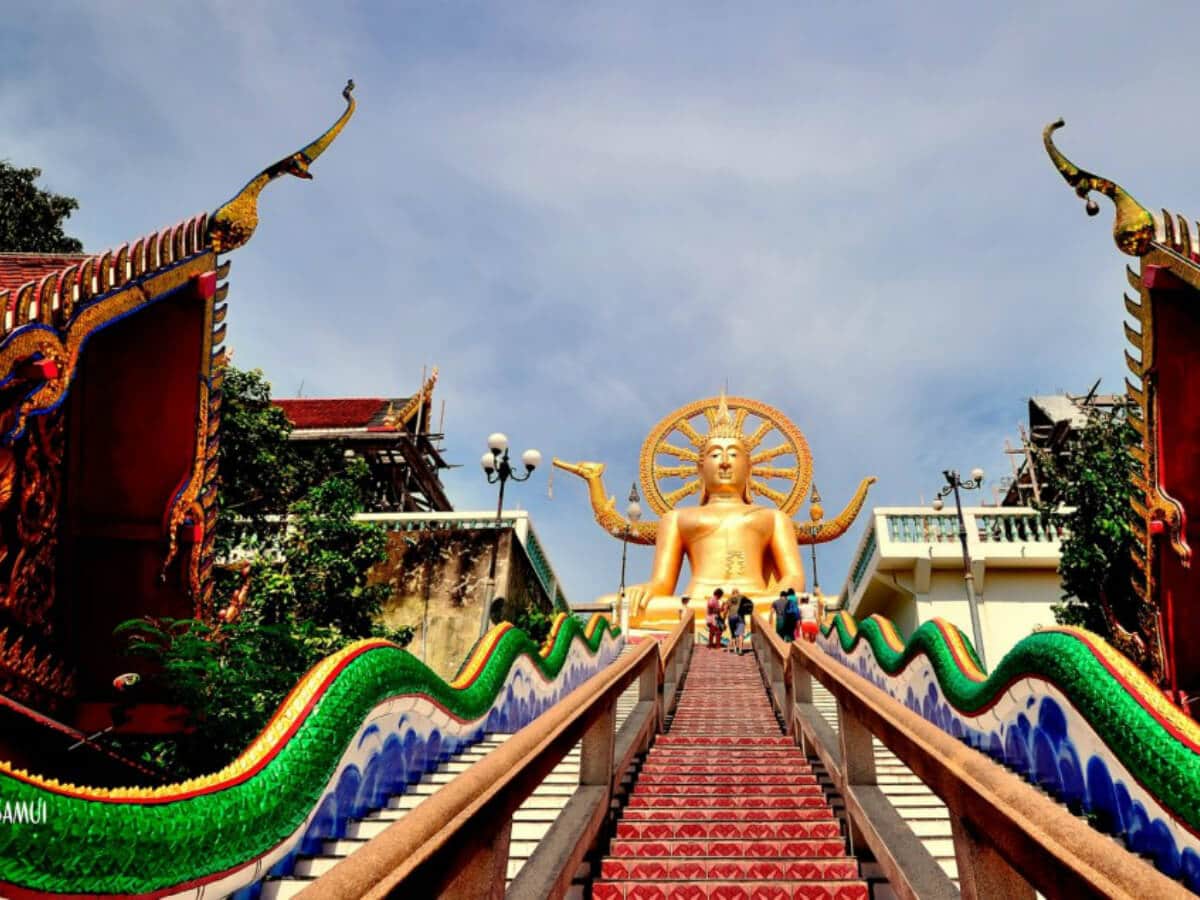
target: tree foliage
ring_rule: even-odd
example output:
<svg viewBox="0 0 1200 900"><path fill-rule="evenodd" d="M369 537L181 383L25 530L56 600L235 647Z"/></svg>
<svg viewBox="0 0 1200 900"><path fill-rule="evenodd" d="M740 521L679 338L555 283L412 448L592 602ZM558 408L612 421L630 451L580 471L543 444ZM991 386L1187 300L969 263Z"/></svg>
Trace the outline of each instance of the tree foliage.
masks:
<svg viewBox="0 0 1200 900"><path fill-rule="evenodd" d="M0 252L29 252L33 253L80 252L83 246L80 241L65 234L63 228L65 221L79 205L76 199L40 189L35 183L42 173L38 168L18 168L6 161L0 160Z"/></svg>
<svg viewBox="0 0 1200 900"><path fill-rule="evenodd" d="M229 368L224 379L219 477L222 507L218 545L229 564L218 569L217 596L231 597L240 584L242 566L250 566L245 602L235 620L214 626L197 620L133 620L117 629L132 651L154 657L162 666L161 681L168 699L189 709L188 731L177 738L141 748L144 757L182 777L214 771L246 748L297 681L318 660L357 639L380 635L405 646L412 638L411 626L389 631L375 624L389 587L367 582L370 569L386 558L386 534L379 527L354 520L363 507L370 476L362 459L346 460L339 451L303 456L287 440L292 428L280 410L270 404L269 386L261 372Z"/></svg>
<svg viewBox="0 0 1200 900"><path fill-rule="evenodd" d="M525 632L530 638L539 643L545 640L548 636L554 620L554 612L548 613L529 603L517 616L514 625Z"/></svg>
<svg viewBox="0 0 1200 900"><path fill-rule="evenodd" d="M300 453L289 440L292 427L282 410L271 403L270 385L261 369L241 370L231 365L226 368L223 384L218 469L218 485L221 514L218 519L218 554L227 555L236 547L256 547L271 541L279 530L279 521L308 489L343 471L345 466L340 447L324 445L307 453ZM356 484L363 481L362 473L353 473Z"/></svg>
<svg viewBox="0 0 1200 900"><path fill-rule="evenodd" d="M1133 589L1131 551L1135 540L1129 500L1137 464L1128 450L1138 441L1124 407L1110 409L1090 408L1086 426L1075 431L1060 454L1042 453L1038 459L1045 493L1055 498L1055 503L1041 510L1055 522L1065 527L1067 533L1062 543L1059 569L1064 593L1062 602L1053 608L1057 623L1083 627L1111 640L1111 631L1103 609L1105 600L1121 624L1133 624L1139 600Z"/></svg>
<svg viewBox="0 0 1200 900"><path fill-rule="evenodd" d="M117 631L128 639L131 650L159 660L170 700L185 707L190 712L186 732L172 739L156 741L141 749L145 760L163 768L179 778L214 772L244 751L303 673L320 659L344 645L345 637L335 630L301 620L271 625L245 618L216 628L194 619L170 620L149 619L126 622Z"/></svg>

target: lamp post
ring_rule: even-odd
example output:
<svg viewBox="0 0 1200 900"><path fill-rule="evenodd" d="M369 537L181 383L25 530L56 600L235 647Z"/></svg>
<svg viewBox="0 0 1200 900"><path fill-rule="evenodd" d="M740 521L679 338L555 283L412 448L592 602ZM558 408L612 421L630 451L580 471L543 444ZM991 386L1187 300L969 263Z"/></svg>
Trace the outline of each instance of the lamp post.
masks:
<svg viewBox="0 0 1200 900"><path fill-rule="evenodd" d="M625 601L625 586L627 551L628 541L631 530L641 517L640 497L637 490L637 485L635 481L631 488L626 509L627 521L622 533L622 552L620 585L618 594L620 606L619 614L621 630L627 632L627 609Z"/></svg>
<svg viewBox="0 0 1200 900"><path fill-rule="evenodd" d="M814 482L810 499L810 517L811 523L810 527L812 540L810 545L813 575L812 593L814 597L814 603L819 594L819 581L817 569L816 540L820 527L819 523L823 516L823 508L821 504L821 497Z"/></svg>
<svg viewBox="0 0 1200 900"><path fill-rule="evenodd" d="M519 482L528 480L535 469L542 462L542 454L537 449L528 449L522 453L521 460L525 468L525 475L518 475L510 463L508 449L508 439L505 434L497 432L488 436L489 450L481 456L480 463L489 484L500 483L496 517L496 531L491 554L488 580L490 597L485 601L482 616L481 633L487 630L489 621L492 601L494 601L497 558L505 485L509 479Z"/></svg>
<svg viewBox="0 0 1200 900"><path fill-rule="evenodd" d="M983 485L984 471L976 466L971 472L971 480L962 480L957 470L944 470L943 474L947 482L946 486L939 491L932 504L934 511L940 511L944 506L943 498L953 493L955 502L963 560L964 579L971 619L976 652L982 665L986 669L986 661L971 560L968 547L967 532L961 504L960 489L970 490L979 489Z"/></svg>

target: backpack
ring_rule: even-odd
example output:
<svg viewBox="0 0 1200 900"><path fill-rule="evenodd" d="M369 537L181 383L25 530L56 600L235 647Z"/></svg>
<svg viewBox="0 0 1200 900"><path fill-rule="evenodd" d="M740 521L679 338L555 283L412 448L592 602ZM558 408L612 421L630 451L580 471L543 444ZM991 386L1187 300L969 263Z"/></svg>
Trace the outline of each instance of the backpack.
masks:
<svg viewBox="0 0 1200 900"><path fill-rule="evenodd" d="M784 613L784 618L789 621L794 625L800 618L800 610L795 595L788 595Z"/></svg>
<svg viewBox="0 0 1200 900"><path fill-rule="evenodd" d="M738 615L744 618L748 618L752 616L754 611L754 605L752 600L748 596L743 596L739 604Z"/></svg>

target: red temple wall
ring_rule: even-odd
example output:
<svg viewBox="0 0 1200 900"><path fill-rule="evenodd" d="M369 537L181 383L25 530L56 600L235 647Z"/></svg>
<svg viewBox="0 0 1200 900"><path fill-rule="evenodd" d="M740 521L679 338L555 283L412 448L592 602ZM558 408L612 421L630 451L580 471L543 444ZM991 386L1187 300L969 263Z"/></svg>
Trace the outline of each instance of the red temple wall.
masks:
<svg viewBox="0 0 1200 900"><path fill-rule="evenodd" d="M1200 380L1195 369L1195 354L1200 341L1200 292L1188 289L1177 291L1152 291L1155 342L1154 353L1158 431L1159 481L1165 492L1181 504L1185 513L1184 537L1194 553L1200 552ZM1178 686L1186 691L1200 687L1200 604L1195 599L1200 596L1200 559L1195 559L1191 568L1185 568L1164 534L1159 540L1157 574L1159 579L1168 657L1173 658Z"/></svg>
<svg viewBox="0 0 1200 900"><path fill-rule="evenodd" d="M58 605L67 634L68 654L78 662L80 698L103 695L114 676L131 667L111 639L114 627L125 619L146 615L185 617L193 613L180 567L182 554L175 559L165 581L159 576L168 547L163 518L183 478L191 472L196 447L200 373L205 370L205 304L186 291L125 319L94 335L86 345L68 404L66 471Z"/></svg>

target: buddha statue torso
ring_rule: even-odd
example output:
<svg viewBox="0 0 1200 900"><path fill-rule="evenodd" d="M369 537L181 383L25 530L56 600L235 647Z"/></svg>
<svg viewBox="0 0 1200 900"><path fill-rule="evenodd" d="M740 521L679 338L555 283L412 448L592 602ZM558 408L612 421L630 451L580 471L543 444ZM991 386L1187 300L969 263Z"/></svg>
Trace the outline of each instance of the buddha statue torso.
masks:
<svg viewBox="0 0 1200 900"><path fill-rule="evenodd" d="M689 595L708 592L717 587L737 587L744 592L760 592L766 589L761 562L776 525L772 510L762 506L713 502L701 507L680 509L676 514L678 529L692 573L692 581L686 591Z"/></svg>
<svg viewBox="0 0 1200 900"><path fill-rule="evenodd" d="M680 603L674 592L685 556L694 576L685 593L698 598L706 596L719 586L728 594L733 587L756 600L765 612L771 597L787 587L803 590L803 571L792 524L782 511L752 504L749 497L750 453L741 434L731 423L725 410L713 425L696 464L703 488L700 505L672 510L663 517L658 530L651 580L627 590L631 628L668 629L678 620Z"/></svg>

